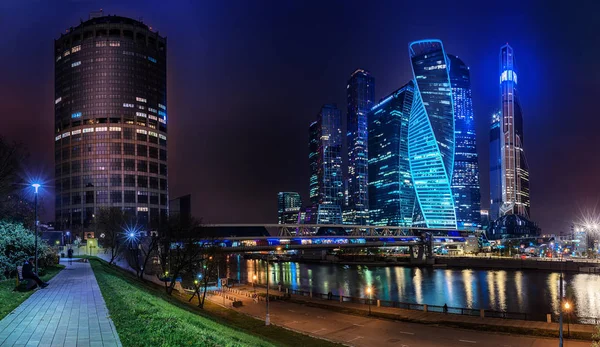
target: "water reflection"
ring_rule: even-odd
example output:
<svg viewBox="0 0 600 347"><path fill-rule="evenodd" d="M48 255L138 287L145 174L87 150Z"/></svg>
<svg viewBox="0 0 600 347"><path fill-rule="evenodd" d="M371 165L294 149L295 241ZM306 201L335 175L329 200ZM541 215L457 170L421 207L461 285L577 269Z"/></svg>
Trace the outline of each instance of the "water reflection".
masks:
<svg viewBox="0 0 600 347"><path fill-rule="evenodd" d="M401 267L348 266L329 264L275 263L269 266L271 274L269 280L274 285L280 283L285 287L315 292L339 294L347 296L366 297L365 287L372 286L375 299L397 301L474 308L479 308L544 315L548 313L558 313L559 307L558 294L559 274L546 272L490 270L413 268ZM579 316L600 317L600 276L592 274L564 274L564 293L574 303L574 312ZM258 283L265 284L268 275L265 261L248 260L235 256L226 261L228 277L250 282L255 274Z"/></svg>

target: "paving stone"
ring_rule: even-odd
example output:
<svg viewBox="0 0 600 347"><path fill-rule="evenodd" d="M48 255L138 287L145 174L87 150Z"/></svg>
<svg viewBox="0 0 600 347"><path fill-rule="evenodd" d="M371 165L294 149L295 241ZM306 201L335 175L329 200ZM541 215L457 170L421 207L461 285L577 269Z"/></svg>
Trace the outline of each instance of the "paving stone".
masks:
<svg viewBox="0 0 600 347"><path fill-rule="evenodd" d="M106 307L105 302L100 292L99 287L89 263L73 262L50 281L50 286L44 289L39 289L12 312L0 321L0 346L122 346Z"/></svg>

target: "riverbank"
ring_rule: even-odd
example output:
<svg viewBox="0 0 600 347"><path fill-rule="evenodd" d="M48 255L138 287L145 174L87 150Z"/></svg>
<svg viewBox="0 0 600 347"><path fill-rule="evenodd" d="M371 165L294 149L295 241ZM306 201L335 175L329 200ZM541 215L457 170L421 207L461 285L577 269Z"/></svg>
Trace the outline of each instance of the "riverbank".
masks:
<svg viewBox="0 0 600 347"><path fill-rule="evenodd" d="M535 258L520 259L485 257L435 257L435 264L452 268L466 268L490 270L496 269L507 270L534 270L552 272L592 273L596 273L600 274L600 263L594 261L576 260L572 259L564 260L557 260L551 259L547 260Z"/></svg>
<svg viewBox="0 0 600 347"><path fill-rule="evenodd" d="M439 325L454 328L481 330L493 332L536 336L549 337L558 337L560 324L535 321L486 317L402 309L400 308L378 306L375 299L372 305L359 303L324 299L310 296L290 294L287 298L284 292L280 292L276 290L270 290L270 296L277 297L275 302L281 302L323 309L332 312L374 318L380 318L398 321L431 325ZM597 328L593 325L575 324L570 324L569 327L571 339L591 340L593 335ZM254 289L262 296L266 293L265 288L254 288L246 286L225 290L225 295L237 297L241 301L249 304L247 298L252 296ZM264 303L264 298L259 299Z"/></svg>

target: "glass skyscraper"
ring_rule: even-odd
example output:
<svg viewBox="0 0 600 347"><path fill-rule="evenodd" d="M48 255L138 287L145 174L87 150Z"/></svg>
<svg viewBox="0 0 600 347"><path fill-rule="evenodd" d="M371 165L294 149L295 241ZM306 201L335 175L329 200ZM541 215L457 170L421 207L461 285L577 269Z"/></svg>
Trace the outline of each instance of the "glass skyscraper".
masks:
<svg viewBox="0 0 600 347"><path fill-rule="evenodd" d="M347 122L348 171L348 207L344 214L345 218L344 222L348 224L363 225L367 224L369 216L368 179L368 142L367 115L374 103L374 79L369 72L363 69L358 69L351 74L347 84L347 101L348 105Z"/></svg>
<svg viewBox="0 0 600 347"><path fill-rule="evenodd" d="M316 223L331 224L341 224L342 220L341 208L344 201L344 191L342 175L342 161L341 154L342 150L341 119L341 112L334 104L326 104L322 108L315 122L310 125L309 132L309 161L311 174L310 179L310 200L317 212Z"/></svg>
<svg viewBox="0 0 600 347"><path fill-rule="evenodd" d="M294 224L298 223L299 219L299 215L302 205L300 194L296 192L278 192L278 224Z"/></svg>
<svg viewBox="0 0 600 347"><path fill-rule="evenodd" d="M502 205L500 209L500 215L515 214L529 218L530 214L529 171L523 147L523 118L517 90L518 81L513 49L507 44L501 47L500 56L500 78L501 100L501 117L500 121L501 129L502 182Z"/></svg>
<svg viewBox="0 0 600 347"><path fill-rule="evenodd" d="M140 21L118 16L100 16L81 23L54 41L55 79L55 113L54 117L56 217L57 226L66 230L93 232L85 229L92 223L99 208L116 207L123 209L142 226L155 227L166 218L168 209L167 161L167 40Z"/></svg>
<svg viewBox="0 0 600 347"><path fill-rule="evenodd" d="M408 146L410 168L420 213L424 224L430 228L456 228L457 224L454 201L451 185L451 181L454 165L455 143L455 127L452 91L449 75L449 62L440 40L423 40L410 43L409 50L415 85L415 93L409 123Z"/></svg>
<svg viewBox="0 0 600 347"><path fill-rule="evenodd" d="M490 204L489 217L490 221L496 221L500 216L500 207L502 204L502 166L500 124L501 112L497 112L492 115L490 131Z"/></svg>
<svg viewBox="0 0 600 347"><path fill-rule="evenodd" d="M368 182L370 225L393 226L412 226L415 197L410 171L410 167L408 155L408 132L410 115L414 93L414 85L412 81L390 95L374 106L368 116L369 184Z"/></svg>
<svg viewBox="0 0 600 347"><path fill-rule="evenodd" d="M454 165L451 185L455 203L457 224L459 229L475 229L480 225L481 195L480 190L478 157L476 147L475 125L472 101L469 67L457 57L448 54L450 82L452 87L452 93L454 109L455 131L455 146Z"/></svg>

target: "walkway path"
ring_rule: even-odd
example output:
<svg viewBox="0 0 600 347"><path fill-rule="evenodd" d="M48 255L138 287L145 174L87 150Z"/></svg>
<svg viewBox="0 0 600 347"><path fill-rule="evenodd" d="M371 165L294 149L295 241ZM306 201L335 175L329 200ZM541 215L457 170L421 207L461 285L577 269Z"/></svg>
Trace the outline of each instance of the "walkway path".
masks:
<svg viewBox="0 0 600 347"><path fill-rule="evenodd" d="M352 315L333 311L325 308L313 307L296 303L276 300L270 303L270 320L275 324L313 336L322 338L352 346L368 347L373 346L421 347L456 346L466 346L505 347L509 346L552 347L558 345L558 339L545 338L504 334L485 331L470 330L427 324L423 324L381 319L373 317ZM235 310L261 319L265 319L265 302L254 303L252 299L245 295L253 288L237 288L240 292L226 291L227 297L234 297L243 302L243 306ZM581 341L566 339L564 347L590 347L590 341ZM215 295L210 295L209 300L219 305L223 304L223 298ZM478 322L472 323L475 325L488 322L477 317ZM372 307L373 312L388 308L379 307ZM319 301L305 297L303 301L307 303L312 300ZM225 305L229 306L231 301L225 299ZM319 300L329 304L338 305L335 303ZM365 309L363 305L357 305L359 309ZM301 298L293 294L292 298L297 299ZM264 288L256 289L260 292L264 292ZM467 317L456 315L444 315L448 316ZM504 323L512 320L504 319ZM280 294L276 290L274 294Z"/></svg>
<svg viewBox="0 0 600 347"><path fill-rule="evenodd" d="M63 262L67 267L51 280L49 286L44 289L39 289L12 312L0 321L0 346L121 346L115 327L110 317L95 277L89 263L82 263L74 261L71 265Z"/></svg>

